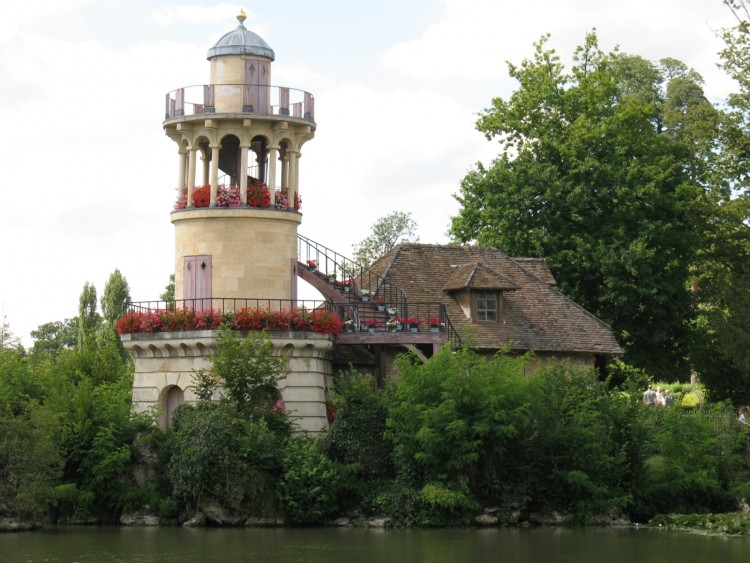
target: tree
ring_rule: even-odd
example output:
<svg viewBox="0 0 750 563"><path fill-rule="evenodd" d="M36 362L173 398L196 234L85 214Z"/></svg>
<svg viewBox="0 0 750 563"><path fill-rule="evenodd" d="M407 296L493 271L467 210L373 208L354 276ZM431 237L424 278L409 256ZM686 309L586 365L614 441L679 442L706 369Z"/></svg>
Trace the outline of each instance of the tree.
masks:
<svg viewBox="0 0 750 563"><path fill-rule="evenodd" d="M687 377L688 324L694 313L687 285L691 261L702 244L707 208L704 186L710 183L711 168L702 164L706 146L717 136L717 116L701 93L699 77L676 60L667 59L659 66L639 57L599 51L596 34L590 33L575 53L571 70L566 72L554 50L547 48L548 35L535 45L534 58L508 68L520 86L507 101L497 97L481 115L476 126L489 139L499 139L503 150L487 169L481 163L463 179L457 199L462 207L449 228L454 240L498 247L512 255L545 256L562 292L612 326L626 350L626 360L657 375Z"/></svg>
<svg viewBox="0 0 750 563"><path fill-rule="evenodd" d="M124 314L126 305L131 300L128 282L118 269L115 269L109 278L105 285L101 301L102 312L105 320L110 328L114 330L118 319Z"/></svg>
<svg viewBox="0 0 750 563"><path fill-rule="evenodd" d="M101 321L101 319L97 312L97 300L96 289L94 285L86 282L79 299L78 346L85 348L93 343L96 331Z"/></svg>
<svg viewBox="0 0 750 563"><path fill-rule="evenodd" d="M160 294L160 299L166 302L167 306L169 306L174 303L175 297L175 274L170 274L168 283L165 287L164 293Z"/></svg>
<svg viewBox="0 0 750 563"><path fill-rule="evenodd" d="M205 503L216 501L240 514L268 515L276 509L272 475L279 475L283 449L279 447L291 434L291 426L282 409L273 408L278 391L276 386L286 359L275 354L270 337L266 333L250 332L244 340L232 331L222 331L217 339L217 354L211 358L212 368L196 372L196 393L200 400L196 406L184 405L176 409L174 420L175 447L168 471L176 498L190 509L199 508ZM211 402L212 397L220 386L225 394L219 402Z"/></svg>
<svg viewBox="0 0 750 563"><path fill-rule="evenodd" d="M739 91L729 95L728 104L732 109L733 127L727 128L727 155L733 171L734 188L743 190L743 196L747 198L747 190L750 180L750 174L747 162L750 157L750 91L750 11L745 0L724 0L724 4L730 9L737 22L735 26L721 30L720 35L726 45L720 53L722 61L721 66L737 83Z"/></svg>
<svg viewBox="0 0 750 563"><path fill-rule="evenodd" d="M14 348L20 345L20 341L13 333L10 329L9 323L7 321L7 317L3 310L0 322L0 350L7 348Z"/></svg>
<svg viewBox="0 0 750 563"><path fill-rule="evenodd" d="M716 399L729 399L739 404L750 402L750 194L749 188L750 152L750 13L745 0L726 0L725 4L736 18L736 25L719 32L726 46L720 53L722 60L721 66L737 83L739 91L730 95L727 101L730 110L722 125L720 153L725 181L714 193L714 218L707 229L707 243L698 255L693 271L693 286L699 312L694 325L694 344L691 348L691 360L695 369Z"/></svg>
<svg viewBox="0 0 750 563"><path fill-rule="evenodd" d="M210 400L217 389L222 388L226 398L243 416L250 417L257 415L265 416L269 414L278 396L277 386L287 357L275 354L271 339L266 332L249 332L246 338L241 338L236 332L228 330L220 333L216 341L217 354L211 358L211 369L196 371L196 393L200 399L206 401ZM274 415L269 419L274 422L278 417Z"/></svg>
<svg viewBox="0 0 750 563"><path fill-rule="evenodd" d="M30 334L34 342L32 352L50 352L54 354L64 349L71 349L77 347L78 335L78 320L75 316L74 318L61 321L56 321L45 323L32 330Z"/></svg>
<svg viewBox="0 0 750 563"><path fill-rule="evenodd" d="M358 263L367 267L384 254L393 248L400 242L416 242L420 239L416 234L418 225L411 217L411 213L395 211L390 214L377 220L372 227L372 234L353 246L354 252L354 260Z"/></svg>

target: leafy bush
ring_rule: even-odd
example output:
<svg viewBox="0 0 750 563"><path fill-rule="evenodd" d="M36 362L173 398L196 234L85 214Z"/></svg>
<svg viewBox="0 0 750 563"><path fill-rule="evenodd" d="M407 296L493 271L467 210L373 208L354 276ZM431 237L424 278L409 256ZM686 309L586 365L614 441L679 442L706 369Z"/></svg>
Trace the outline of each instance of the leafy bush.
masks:
<svg viewBox="0 0 750 563"><path fill-rule="evenodd" d="M640 444L644 461L643 473L638 486L633 488L634 504L632 515L637 520L647 520L659 513L693 513L724 512L732 509L737 504L732 489L732 482L747 463L742 450L746 442L745 430L736 421L732 410L710 412L705 414L699 412L685 414L676 409L645 409L640 409L637 424L646 430L647 438Z"/></svg>
<svg viewBox="0 0 750 563"><path fill-rule="evenodd" d="M40 520L47 514L49 500L53 497L53 488L61 475L62 459L51 438L54 421L49 419L49 413L37 407L29 406L16 416L5 412L0 406L0 516L13 516L25 519Z"/></svg>
<svg viewBox="0 0 750 563"><path fill-rule="evenodd" d="M523 376L524 358L514 360L501 354L489 361L467 350L452 353L445 347L425 364L413 364L406 355L399 359L400 379L388 421L389 436L394 440L397 470L404 482L420 492L426 485L440 483L442 488L463 494L467 490L478 499L503 489L505 482L513 481L514 468L512 450L523 427L528 425L528 403L532 399L522 395L525 380ZM460 518L474 503L462 501L450 507L440 502L432 502L434 520L441 521L448 516Z"/></svg>
<svg viewBox="0 0 750 563"><path fill-rule="evenodd" d="M342 476L335 465L318 448L315 440L300 435L288 441L283 461L283 473L278 485L278 494L287 515L292 522L303 524L319 524L336 514L340 506L339 496L343 481Z"/></svg>
<svg viewBox="0 0 750 563"><path fill-rule="evenodd" d="M225 507L262 516L275 513L274 489L272 475L278 474L283 445L263 420L247 420L232 403L224 401L219 403L201 402L195 406L183 405L177 408L174 415L174 449L168 468L168 473L173 489L174 498L181 505L193 511L205 501L215 501Z"/></svg>
<svg viewBox="0 0 750 563"><path fill-rule="evenodd" d="M378 388L372 375L349 371L337 375L335 379L337 394L333 401L336 414L335 419L328 433L322 437L320 444L321 451L334 461L345 464L358 464L361 468L362 474L372 478L393 476L394 470L392 459L392 444L385 436L389 404L391 392Z"/></svg>

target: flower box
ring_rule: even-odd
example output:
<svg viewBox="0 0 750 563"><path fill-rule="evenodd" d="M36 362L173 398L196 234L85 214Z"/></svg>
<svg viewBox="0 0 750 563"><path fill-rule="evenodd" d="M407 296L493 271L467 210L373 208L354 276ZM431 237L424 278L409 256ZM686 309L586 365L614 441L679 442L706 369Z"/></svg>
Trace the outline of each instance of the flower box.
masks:
<svg viewBox="0 0 750 563"><path fill-rule="evenodd" d="M439 317L432 317L428 319L427 323L430 328L431 332L440 332L445 325L441 321Z"/></svg>

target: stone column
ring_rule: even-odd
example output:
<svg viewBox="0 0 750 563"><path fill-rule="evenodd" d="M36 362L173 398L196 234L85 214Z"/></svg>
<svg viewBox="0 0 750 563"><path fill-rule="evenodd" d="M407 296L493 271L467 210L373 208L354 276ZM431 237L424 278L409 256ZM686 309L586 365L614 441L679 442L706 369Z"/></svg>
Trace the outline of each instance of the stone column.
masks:
<svg viewBox="0 0 750 563"><path fill-rule="evenodd" d="M276 188L276 182L277 166L278 154L279 146L269 146L269 179L268 184L269 190L273 193Z"/></svg>
<svg viewBox="0 0 750 563"><path fill-rule="evenodd" d="M216 207L216 199L218 191L218 182L219 160L219 153L222 145L211 145L210 178L210 207Z"/></svg>
<svg viewBox="0 0 750 563"><path fill-rule="evenodd" d="M178 181L177 190L180 195L186 186L186 176L188 161L188 153L184 148L180 148L178 152L179 156Z"/></svg>
<svg viewBox="0 0 750 563"><path fill-rule="evenodd" d="M281 159L282 164L281 169L282 167L281 174L281 188L289 188L289 156L287 150L284 155Z"/></svg>
<svg viewBox="0 0 750 563"><path fill-rule="evenodd" d="M202 154L201 158L203 163L202 170L202 186L209 185L209 170L210 166L209 159L209 155L201 150Z"/></svg>
<svg viewBox="0 0 750 563"><path fill-rule="evenodd" d="M247 172L248 156L250 145L240 144L241 151L240 174L239 183L242 206L247 206Z"/></svg>
<svg viewBox="0 0 750 563"><path fill-rule="evenodd" d="M193 192L195 184L196 162L196 153L197 149L193 147L188 149L188 180L187 191L188 189L187 198L187 207L192 207L193 197Z"/></svg>
<svg viewBox="0 0 750 563"><path fill-rule="evenodd" d="M289 165L289 196L290 204L293 205L294 199L298 189L298 172L300 152L292 150L288 151L290 160Z"/></svg>

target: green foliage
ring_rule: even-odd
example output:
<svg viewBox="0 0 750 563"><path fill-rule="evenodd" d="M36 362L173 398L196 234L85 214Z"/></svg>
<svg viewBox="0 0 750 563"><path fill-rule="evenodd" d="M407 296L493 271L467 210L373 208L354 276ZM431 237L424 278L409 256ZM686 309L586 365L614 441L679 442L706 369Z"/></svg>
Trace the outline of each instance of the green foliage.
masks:
<svg viewBox="0 0 750 563"><path fill-rule="evenodd" d="M692 513L721 512L730 510L736 501L732 492L731 479L739 475L747 461L741 453L747 438L746 431L735 420L734 412L718 409L705 415L701 413L685 414L679 409L638 409L637 424L644 429L647 437L641 444L641 454L644 460L643 472L634 495L633 517L644 521L659 513Z"/></svg>
<svg viewBox="0 0 750 563"><path fill-rule="evenodd" d="M61 473L62 459L51 437L54 422L46 411L33 404L27 404L21 412L14 415L0 407L0 515L40 521L46 516L49 500L52 496L54 486Z"/></svg>
<svg viewBox="0 0 750 563"><path fill-rule="evenodd" d="M164 293L160 294L160 299L166 303L166 307L168 308L174 304L175 298L175 274L170 274L168 283L165 287Z"/></svg>
<svg viewBox="0 0 750 563"><path fill-rule="evenodd" d="M15 336L11 330L4 311L0 311L2 314L0 321L0 351L6 349L17 348L20 344L20 340Z"/></svg>
<svg viewBox="0 0 750 563"><path fill-rule="evenodd" d="M195 406L183 405L175 409L173 433L174 440L172 456L168 466L168 475L172 484L174 497L180 505L193 510L203 501L211 499L219 502L222 506L238 510L248 510L253 514L261 516L273 514L275 509L273 476L279 473L284 442L270 430L264 419L248 419L230 402L211 403L201 402Z"/></svg>
<svg viewBox="0 0 750 563"><path fill-rule="evenodd" d="M84 349L90 346L101 323L101 318L96 310L97 306L97 297L95 285L86 282L79 299L78 330L78 345Z"/></svg>
<svg viewBox="0 0 750 563"><path fill-rule="evenodd" d="M43 366L39 367L19 348L0 349L0 411L4 410L9 413L18 414L24 411L26 405L31 402L42 402L49 392L51 381Z"/></svg>
<svg viewBox="0 0 750 563"><path fill-rule="evenodd" d="M282 463L283 467L283 474L278 484L278 492L284 511L292 522L303 524L319 524L335 514L339 508L339 497L343 482L342 477L336 466L318 448L315 440L301 436L292 439L288 442Z"/></svg>
<svg viewBox="0 0 750 563"><path fill-rule="evenodd" d="M562 292L612 326L627 349L626 362L661 375L687 377L688 325L693 313L687 282L691 263L703 241L703 229L710 220L703 187L710 182L712 142L718 135L718 114L703 97L699 77L676 61L667 60L659 67L639 57L601 52L593 32L575 52L573 66L567 72L553 50L547 47L547 36L536 44L533 58L509 67L509 75L520 83L508 100L496 98L479 119L476 127L490 139L500 139L502 152L487 169L480 164L463 179L458 199L462 209L452 221L451 234L456 241L499 247L511 255L546 257Z"/></svg>
<svg viewBox="0 0 750 563"><path fill-rule="evenodd" d="M111 330L114 331L118 319L124 314L126 305L131 300L128 282L118 269L115 269L106 282L101 300L101 306L104 319Z"/></svg>
<svg viewBox="0 0 750 563"><path fill-rule="evenodd" d="M392 394L391 390L379 389L372 375L358 373L352 370L337 374L335 381L337 395L334 400L337 411L336 418L328 432L321 439L320 448L330 459L343 464L358 464L363 474L371 478L392 476L394 471L392 460L392 444L385 436L388 409Z"/></svg>
<svg viewBox="0 0 750 563"><path fill-rule="evenodd" d="M536 399L531 407L533 424L525 433L526 439L521 452L520 471L527 466L524 487L533 503L543 510L556 510L571 513L580 521L585 521L597 514L605 514L617 509L624 511L629 508L632 487L636 484L640 459L637 446L643 435L631 423L639 406L619 393L610 393L606 385L591 371L568 371L556 366L532 376L528 391Z"/></svg>
<svg viewBox="0 0 750 563"><path fill-rule="evenodd" d="M112 383L95 383L92 379L86 378L76 382L61 380L54 394L48 398L47 405L55 412L59 424L57 438L60 450L65 459L63 483L73 485L91 501L83 504L77 502L75 514L58 513L62 517L75 517L92 516L110 518L117 515L123 508L132 486L127 480L131 470L135 437L139 432L154 422L150 418L131 415L131 386L128 378ZM87 507L91 513L81 514L81 507Z"/></svg>
<svg viewBox="0 0 750 563"><path fill-rule="evenodd" d="M212 365L210 372L198 372L199 388L202 397L206 398L211 395L216 385L221 385L228 399L234 403L239 410L248 412L260 407L271 408L278 394L277 385L287 358L275 354L271 339L266 332L249 332L245 339L231 331L222 331L216 340L217 354L211 359Z"/></svg>
<svg viewBox="0 0 750 563"><path fill-rule="evenodd" d="M429 484L460 493L467 487L479 498L510 481L514 470L512 446L517 440L523 427L529 424L529 398L523 394L525 380L523 373L525 358L513 359L500 355L488 361L464 349L454 354L445 348L424 364L413 364L404 355L399 362L400 379L388 421L389 434L395 445L396 467L403 481L419 491ZM438 509L434 517L440 519L446 515ZM468 503L459 503L458 507L468 508ZM441 505L436 502L434 506L437 510Z"/></svg>
<svg viewBox="0 0 750 563"><path fill-rule="evenodd" d="M739 535L750 535L750 514L732 512L731 513L709 514L668 514L658 515L649 521L650 526L665 528L673 530L688 530L712 533Z"/></svg>
<svg viewBox="0 0 750 563"><path fill-rule="evenodd" d="M32 353L49 353L54 355L61 350L76 348L78 339L78 319L76 317L63 321L55 321L42 324L38 326L36 330L32 330L30 334L34 341Z"/></svg>
<svg viewBox="0 0 750 563"><path fill-rule="evenodd" d="M372 234L353 246L354 254L354 259L358 264L368 267L379 258L398 244L402 242L417 242L420 238L416 236L417 224L411 217L411 213L395 211L390 214L377 220L372 227Z"/></svg>

